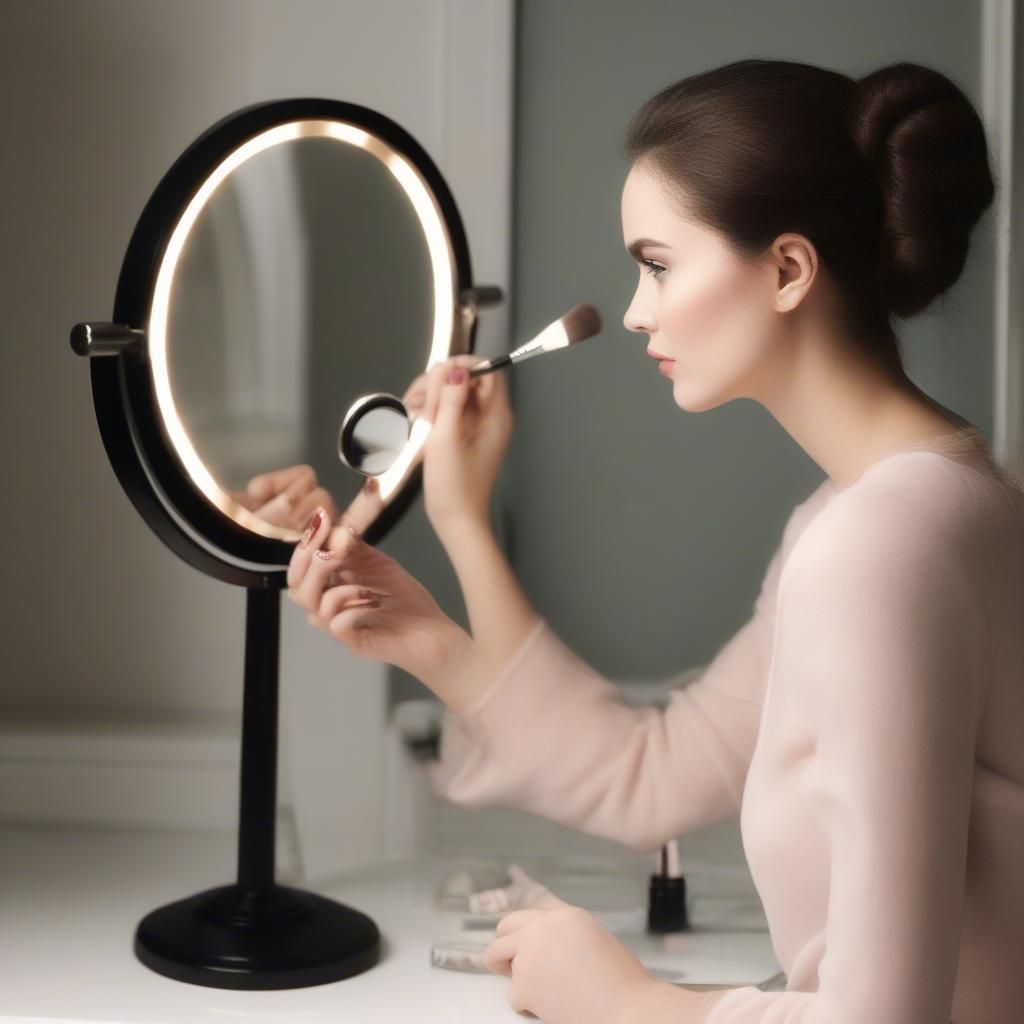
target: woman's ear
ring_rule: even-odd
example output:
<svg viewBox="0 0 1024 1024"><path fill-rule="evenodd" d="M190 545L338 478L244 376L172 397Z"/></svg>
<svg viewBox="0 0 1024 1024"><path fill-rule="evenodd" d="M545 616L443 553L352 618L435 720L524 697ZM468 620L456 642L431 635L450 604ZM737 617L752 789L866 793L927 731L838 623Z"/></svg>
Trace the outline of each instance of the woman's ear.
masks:
<svg viewBox="0 0 1024 1024"><path fill-rule="evenodd" d="M776 239L771 248L771 257L777 278L775 309L779 312L787 312L795 309L808 293L817 275L818 259L815 247L805 236L797 234L783 234Z"/></svg>

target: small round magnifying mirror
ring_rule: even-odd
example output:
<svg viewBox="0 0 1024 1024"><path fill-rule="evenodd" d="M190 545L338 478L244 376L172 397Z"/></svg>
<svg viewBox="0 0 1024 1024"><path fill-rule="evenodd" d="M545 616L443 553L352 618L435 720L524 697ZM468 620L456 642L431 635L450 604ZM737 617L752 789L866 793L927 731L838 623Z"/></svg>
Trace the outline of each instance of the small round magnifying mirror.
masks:
<svg viewBox="0 0 1024 1024"><path fill-rule="evenodd" d="M394 395L382 391L363 396L355 401L347 411L338 434L338 455L342 462L357 472L366 476L378 476L387 472L400 456L410 436L410 420L404 403Z"/></svg>

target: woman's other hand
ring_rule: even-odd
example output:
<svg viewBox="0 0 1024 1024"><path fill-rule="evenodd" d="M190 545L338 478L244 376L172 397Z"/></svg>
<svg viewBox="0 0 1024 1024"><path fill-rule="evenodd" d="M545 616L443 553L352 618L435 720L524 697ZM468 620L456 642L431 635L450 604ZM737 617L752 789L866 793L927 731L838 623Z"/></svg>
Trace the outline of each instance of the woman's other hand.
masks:
<svg viewBox="0 0 1024 1024"><path fill-rule="evenodd" d="M687 1020L681 1011L678 1016L648 1016L645 1011L657 1005L662 997L673 999L669 985L654 978L631 951L581 907L565 904L553 907L515 910L503 917L496 927L496 936L484 953L484 963L490 970L510 977L506 1000L515 1012L541 1018L547 1024L575 1024L582 1021L606 1021L610 1024L649 1020Z"/></svg>
<svg viewBox="0 0 1024 1024"><path fill-rule="evenodd" d="M322 508L317 511L292 554L287 573L288 596L306 611L309 623L330 633L355 655L394 664L413 675L433 689L473 646L468 634L443 612L426 588L393 559L347 529L332 531L330 519Z"/></svg>
<svg viewBox="0 0 1024 1024"><path fill-rule="evenodd" d="M463 524L490 524L491 501L496 481L514 426L505 370L499 370L474 379L468 379L468 369L482 361L478 355L458 355L437 364L413 383L406 395L406 406L433 425L424 447L423 486L425 512L440 539L453 538ZM460 368L463 372L462 382L448 383L449 371Z"/></svg>

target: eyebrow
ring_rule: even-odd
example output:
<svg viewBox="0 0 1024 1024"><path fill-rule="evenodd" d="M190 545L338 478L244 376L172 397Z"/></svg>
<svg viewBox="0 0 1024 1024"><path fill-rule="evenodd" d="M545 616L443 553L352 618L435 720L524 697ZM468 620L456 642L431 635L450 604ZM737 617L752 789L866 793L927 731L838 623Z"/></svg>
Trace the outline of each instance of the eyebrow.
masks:
<svg viewBox="0 0 1024 1024"><path fill-rule="evenodd" d="M634 241L627 246L627 251L635 260L641 260L640 250L645 246L669 249L672 248L667 243L661 242L648 238L641 238Z"/></svg>

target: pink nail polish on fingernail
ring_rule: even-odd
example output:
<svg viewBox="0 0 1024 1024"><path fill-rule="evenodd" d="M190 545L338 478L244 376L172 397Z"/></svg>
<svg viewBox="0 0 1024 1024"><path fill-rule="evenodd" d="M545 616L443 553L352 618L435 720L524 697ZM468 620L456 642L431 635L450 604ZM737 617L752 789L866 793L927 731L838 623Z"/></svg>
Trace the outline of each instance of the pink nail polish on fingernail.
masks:
<svg viewBox="0 0 1024 1024"><path fill-rule="evenodd" d="M325 510L322 508L318 508L302 536L301 543L301 547L306 547L321 526L325 515Z"/></svg>
<svg viewBox="0 0 1024 1024"><path fill-rule="evenodd" d="M327 550L320 548L315 551L316 556L325 561L333 559L336 553L332 550Z"/></svg>
<svg viewBox="0 0 1024 1024"><path fill-rule="evenodd" d="M447 382L451 384L461 384L465 378L466 369L462 367L454 367L449 372Z"/></svg>

